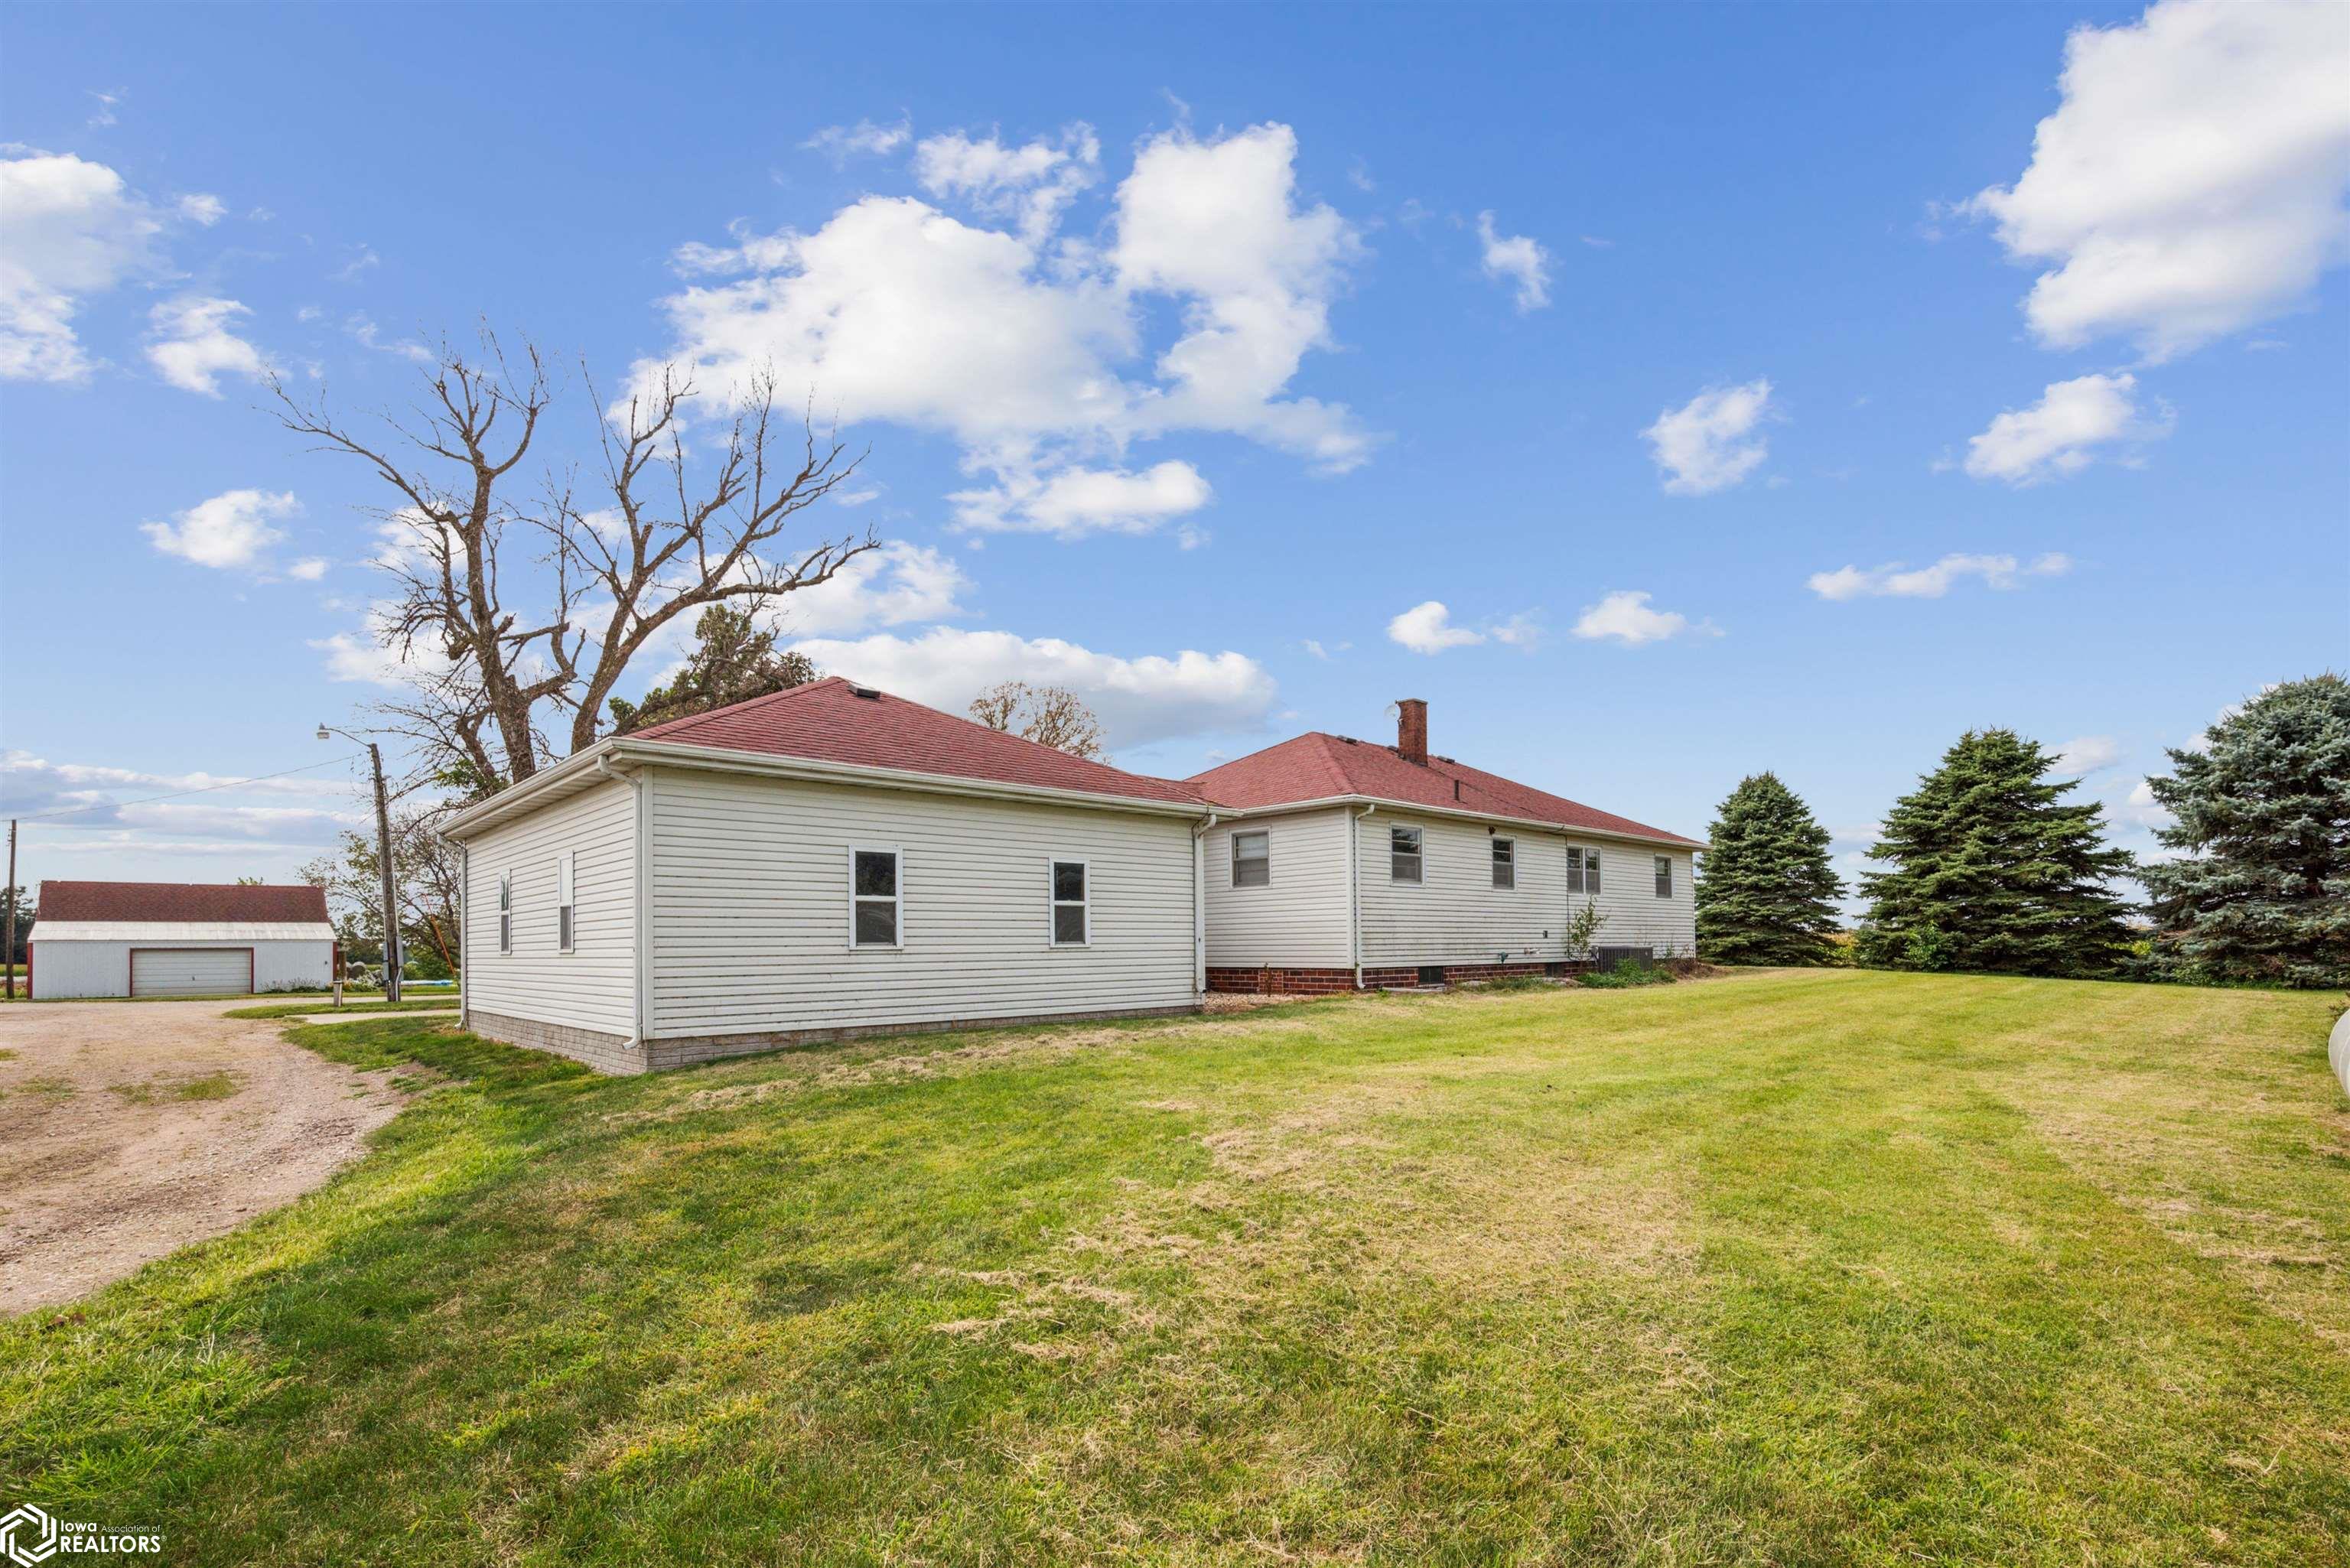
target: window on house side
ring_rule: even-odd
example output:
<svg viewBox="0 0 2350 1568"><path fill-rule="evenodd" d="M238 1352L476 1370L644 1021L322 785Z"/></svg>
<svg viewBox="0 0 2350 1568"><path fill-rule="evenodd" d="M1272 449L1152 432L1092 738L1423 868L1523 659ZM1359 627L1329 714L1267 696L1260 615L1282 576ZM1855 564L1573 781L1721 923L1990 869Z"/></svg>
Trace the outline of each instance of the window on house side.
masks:
<svg viewBox="0 0 2350 1568"><path fill-rule="evenodd" d="M567 851L557 860L557 931L559 950L568 952L574 950L576 929L576 855Z"/></svg>
<svg viewBox="0 0 2350 1568"><path fill-rule="evenodd" d="M513 950L513 895L511 873L501 874L498 886L499 931L499 952L509 955Z"/></svg>
<svg viewBox="0 0 2350 1568"><path fill-rule="evenodd" d="M1421 829L1396 827L1390 829L1390 881L1417 884L1422 882Z"/></svg>
<svg viewBox="0 0 2350 1568"><path fill-rule="evenodd" d="M1669 856L1660 856L1654 857L1656 895L1660 898L1670 898L1673 891L1672 861Z"/></svg>
<svg viewBox="0 0 2350 1568"><path fill-rule="evenodd" d="M1514 841L1509 838L1496 837L1492 840L1492 885L1497 888L1514 888Z"/></svg>
<svg viewBox="0 0 2350 1568"><path fill-rule="evenodd" d="M1232 839L1232 885L1236 888L1269 886L1269 833L1265 831L1233 834Z"/></svg>
<svg viewBox="0 0 2350 1568"><path fill-rule="evenodd" d="M1595 895L1601 891L1600 853L1598 849L1570 846L1567 852L1568 891Z"/></svg>
<svg viewBox="0 0 2350 1568"><path fill-rule="evenodd" d="M899 855L895 848L856 848L851 851L852 947L896 947L900 945L901 901Z"/></svg>
<svg viewBox="0 0 2350 1568"><path fill-rule="evenodd" d="M1085 945L1089 940L1087 866L1084 861L1055 860L1050 865L1050 909L1053 945Z"/></svg>

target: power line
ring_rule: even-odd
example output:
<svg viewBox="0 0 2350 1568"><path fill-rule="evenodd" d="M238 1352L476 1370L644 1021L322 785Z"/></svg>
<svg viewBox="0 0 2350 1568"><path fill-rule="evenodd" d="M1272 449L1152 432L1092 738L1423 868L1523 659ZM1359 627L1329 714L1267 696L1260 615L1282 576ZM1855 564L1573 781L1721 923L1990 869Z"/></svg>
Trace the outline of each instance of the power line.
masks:
<svg viewBox="0 0 2350 1568"><path fill-rule="evenodd" d="M19 820L31 821L97 811L123 808L184 797L192 794L240 787L358 760L360 753L355 753L270 774L221 783L128 802L101 802L84 806L22 815Z"/></svg>

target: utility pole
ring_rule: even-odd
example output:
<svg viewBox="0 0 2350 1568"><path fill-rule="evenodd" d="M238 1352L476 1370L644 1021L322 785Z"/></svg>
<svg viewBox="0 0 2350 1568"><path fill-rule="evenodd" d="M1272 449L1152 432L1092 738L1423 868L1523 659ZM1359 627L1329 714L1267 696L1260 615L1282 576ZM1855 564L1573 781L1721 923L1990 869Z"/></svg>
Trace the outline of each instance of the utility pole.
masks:
<svg viewBox="0 0 2350 1568"><path fill-rule="evenodd" d="M370 741L369 747L373 774L375 805L379 836L379 855L384 929L384 989L386 1002L398 1002L400 999L401 965L404 955L400 954L386 790L379 746Z"/></svg>
<svg viewBox="0 0 2350 1568"><path fill-rule="evenodd" d="M400 1000L400 961L398 913L389 821L387 794L379 744L364 741L370 757L379 840L379 864L382 904L384 984L385 1000L395 1002ZM322 724L317 729L317 739L325 740L337 733L356 741L360 738Z"/></svg>
<svg viewBox="0 0 2350 1568"><path fill-rule="evenodd" d="M7 865L5 949L0 950L0 967L6 968L5 994L12 1002L16 996L15 971L16 914L16 857L17 836L17 821L12 818L9 824Z"/></svg>

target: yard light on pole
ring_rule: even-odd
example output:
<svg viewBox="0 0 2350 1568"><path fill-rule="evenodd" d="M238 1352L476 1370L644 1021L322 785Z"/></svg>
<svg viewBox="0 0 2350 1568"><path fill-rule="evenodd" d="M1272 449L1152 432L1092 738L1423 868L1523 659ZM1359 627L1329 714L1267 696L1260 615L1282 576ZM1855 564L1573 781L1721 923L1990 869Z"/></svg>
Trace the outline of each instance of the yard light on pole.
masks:
<svg viewBox="0 0 2350 1568"><path fill-rule="evenodd" d="M379 863L382 903L384 990L386 1002L396 1002L400 1000L400 952L386 789L378 743L321 723L317 730L317 738L324 742L338 734L366 745L371 762L376 815L379 836Z"/></svg>

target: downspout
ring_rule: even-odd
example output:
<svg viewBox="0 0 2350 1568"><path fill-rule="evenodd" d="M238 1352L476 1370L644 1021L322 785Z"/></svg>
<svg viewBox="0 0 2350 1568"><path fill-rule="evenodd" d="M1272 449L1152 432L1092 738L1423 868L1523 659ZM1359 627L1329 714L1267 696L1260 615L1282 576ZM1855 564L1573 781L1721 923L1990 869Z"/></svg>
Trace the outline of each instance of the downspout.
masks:
<svg viewBox="0 0 2350 1568"><path fill-rule="evenodd" d="M1220 819L1219 815L1211 811L1205 820L1192 829L1193 856L1194 943L1194 995L1203 1000L1207 990L1206 974L1204 888L1204 836Z"/></svg>
<svg viewBox="0 0 2350 1568"><path fill-rule="evenodd" d="M624 778L613 770L608 754L597 758L596 772L600 780L626 782L630 788L632 818L631 848L634 941L631 957L633 1039L629 1043L641 1054L649 1052L647 992L649 933L647 927L648 899L644 847L647 814L643 769Z"/></svg>
<svg viewBox="0 0 2350 1568"><path fill-rule="evenodd" d="M461 1032L470 1033L470 1002L471 982L470 966L471 939L473 929L471 909L470 844L462 841L458 846L460 856L460 900L459 963L457 967L457 981L459 988L459 1023ZM341 971L339 946L338 942L336 962L338 997Z"/></svg>
<svg viewBox="0 0 2350 1568"><path fill-rule="evenodd" d="M1354 973L1354 987L1358 992L1364 989L1364 973L1359 879L1359 822L1376 812L1378 807L1375 803L1366 806L1361 813L1349 815L1349 846L1350 935Z"/></svg>

